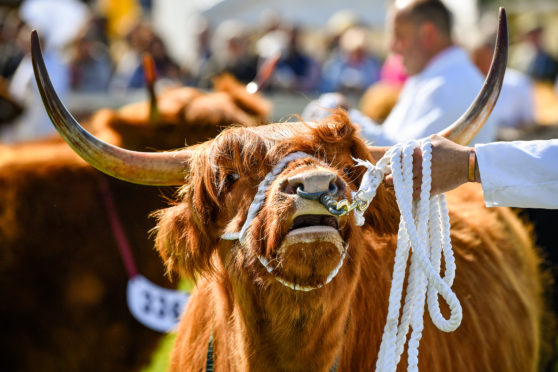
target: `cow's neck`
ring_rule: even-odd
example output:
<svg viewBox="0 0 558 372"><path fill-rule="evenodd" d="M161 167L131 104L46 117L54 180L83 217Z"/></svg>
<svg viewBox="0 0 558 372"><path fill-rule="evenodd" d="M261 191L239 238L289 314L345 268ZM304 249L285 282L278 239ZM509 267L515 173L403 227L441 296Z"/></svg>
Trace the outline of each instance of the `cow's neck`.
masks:
<svg viewBox="0 0 558 372"><path fill-rule="evenodd" d="M239 347L239 357L249 370L287 371L296 370L328 371L340 356L350 313L349 307L352 289L345 286L341 294L335 291L336 285L332 283L312 293L295 292L279 284L266 291L250 292L255 286L237 282L233 291L237 297L233 304L231 318L237 331L236 336L241 335L242 340L235 340Z"/></svg>

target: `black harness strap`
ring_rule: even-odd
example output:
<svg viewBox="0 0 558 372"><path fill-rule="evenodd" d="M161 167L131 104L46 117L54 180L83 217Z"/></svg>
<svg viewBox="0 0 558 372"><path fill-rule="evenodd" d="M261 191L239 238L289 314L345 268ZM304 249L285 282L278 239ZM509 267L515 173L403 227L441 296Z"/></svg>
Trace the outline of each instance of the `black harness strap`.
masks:
<svg viewBox="0 0 558 372"><path fill-rule="evenodd" d="M214 354L213 337L211 333L209 340L209 341L206 364L206 372L213 372L214 370Z"/></svg>

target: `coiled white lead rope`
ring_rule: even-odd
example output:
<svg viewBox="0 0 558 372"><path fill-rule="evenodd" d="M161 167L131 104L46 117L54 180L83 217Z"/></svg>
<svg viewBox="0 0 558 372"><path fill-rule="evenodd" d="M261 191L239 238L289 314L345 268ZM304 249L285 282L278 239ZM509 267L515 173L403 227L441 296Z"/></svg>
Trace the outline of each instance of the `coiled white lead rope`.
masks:
<svg viewBox="0 0 558 372"><path fill-rule="evenodd" d="M369 201L374 196L377 186L391 166L396 197L401 214L391 288L389 298L388 313L376 366L376 372L391 372L395 371L402 355L410 327L412 331L408 343L408 371L418 371L418 347L422 336L425 299L432 322L441 330L447 332L455 330L460 324L462 317L462 308L455 294L451 289L455 275L456 268L449 235L450 223L444 194L430 197L431 183L431 144L429 140L424 140L421 145L423 175L419 202L413 202L413 178L412 165L414 149L419 145L415 140L403 145L393 146L375 166L367 162L360 161L359 164L368 167L360 189L364 191L359 198ZM438 301L438 293L449 305L451 313L447 320L442 316ZM411 260L403 309L401 312L401 303L403 288L409 255ZM440 276L441 260L443 254L445 269L444 277Z"/></svg>

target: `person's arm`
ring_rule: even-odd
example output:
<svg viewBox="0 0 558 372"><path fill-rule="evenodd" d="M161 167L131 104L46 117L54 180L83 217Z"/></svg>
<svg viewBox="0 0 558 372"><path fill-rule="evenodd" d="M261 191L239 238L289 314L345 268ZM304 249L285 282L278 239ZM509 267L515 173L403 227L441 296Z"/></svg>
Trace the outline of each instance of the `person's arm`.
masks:
<svg viewBox="0 0 558 372"><path fill-rule="evenodd" d="M558 208L558 139L546 140L499 142L477 145L476 148L479 170L482 175L482 184L486 206L505 206L525 208L542 208L553 209Z"/></svg>
<svg viewBox="0 0 558 372"><path fill-rule="evenodd" d="M368 150L370 154L376 162L380 160L385 154L389 149L389 147L370 146L369 145Z"/></svg>
<svg viewBox="0 0 558 372"><path fill-rule="evenodd" d="M481 182L484 194L485 203L488 207L503 206L526 208L544 208L553 209L558 208L558 139L546 140L503 142L496 142L476 145L475 148L458 145L438 135L434 135L430 137L432 145L432 195L448 191L468 181ZM414 197L419 198L422 173L421 165L422 155L418 149L414 154L413 164L414 186ZM393 183L393 178L389 174L385 179L388 185Z"/></svg>

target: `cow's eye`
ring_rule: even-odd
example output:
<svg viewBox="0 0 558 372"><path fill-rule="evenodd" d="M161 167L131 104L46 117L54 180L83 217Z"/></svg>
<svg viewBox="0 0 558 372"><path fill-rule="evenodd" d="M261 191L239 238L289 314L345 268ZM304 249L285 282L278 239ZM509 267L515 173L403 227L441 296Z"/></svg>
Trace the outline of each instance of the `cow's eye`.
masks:
<svg viewBox="0 0 558 372"><path fill-rule="evenodd" d="M238 180L240 176L239 175L238 173L228 173L225 178L225 181L227 185L231 185L236 181Z"/></svg>
<svg viewBox="0 0 558 372"><path fill-rule="evenodd" d="M226 173L220 180L218 186L218 193L222 194L225 193L229 192L234 184L239 178L239 174L234 172L229 172L231 173Z"/></svg>

